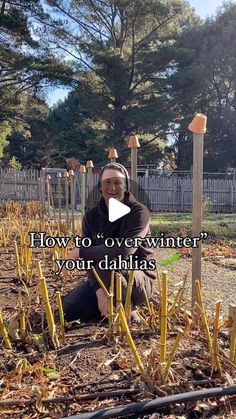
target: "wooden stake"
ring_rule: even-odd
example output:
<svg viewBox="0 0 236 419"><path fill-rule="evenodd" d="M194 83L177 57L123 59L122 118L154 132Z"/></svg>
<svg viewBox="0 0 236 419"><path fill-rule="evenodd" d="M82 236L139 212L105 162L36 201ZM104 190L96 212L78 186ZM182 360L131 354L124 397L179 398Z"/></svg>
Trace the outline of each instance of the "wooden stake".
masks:
<svg viewBox="0 0 236 419"><path fill-rule="evenodd" d="M202 114L197 114L187 128L193 133L193 189L192 212L192 237L198 237L202 230L202 205L203 183L203 144L204 134L206 131L206 127L207 117ZM192 313L194 316L194 308L197 297L195 285L197 279L201 282L201 266L202 244L200 240L198 246L198 247L192 249Z"/></svg>
<svg viewBox="0 0 236 419"><path fill-rule="evenodd" d="M132 135L131 137L130 135L128 146L131 150L131 178L132 182L131 186L131 190L135 197L136 198L138 198L138 185L137 166L137 151L140 146L138 138L136 135Z"/></svg>

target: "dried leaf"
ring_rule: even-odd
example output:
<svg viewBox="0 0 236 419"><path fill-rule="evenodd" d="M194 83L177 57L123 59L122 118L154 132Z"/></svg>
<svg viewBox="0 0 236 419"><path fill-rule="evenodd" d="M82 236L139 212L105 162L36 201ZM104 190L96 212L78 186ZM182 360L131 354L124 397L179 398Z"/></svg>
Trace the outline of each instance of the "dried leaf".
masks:
<svg viewBox="0 0 236 419"><path fill-rule="evenodd" d="M59 373L56 371L48 367L44 367L46 368L43 368L43 372L51 379L58 379L59 377Z"/></svg>
<svg viewBox="0 0 236 419"><path fill-rule="evenodd" d="M118 362L117 362L120 369L125 369L126 367L126 361L125 357L122 357L118 359Z"/></svg>

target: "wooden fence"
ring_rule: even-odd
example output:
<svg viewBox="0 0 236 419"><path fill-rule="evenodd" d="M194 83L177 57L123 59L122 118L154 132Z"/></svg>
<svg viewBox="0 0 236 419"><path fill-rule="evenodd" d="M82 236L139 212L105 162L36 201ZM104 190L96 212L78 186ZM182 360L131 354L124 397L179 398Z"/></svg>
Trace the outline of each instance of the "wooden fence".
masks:
<svg viewBox="0 0 236 419"><path fill-rule="evenodd" d="M150 206L153 211L191 211L192 207L192 179L190 176L185 178L172 176L168 177L156 176L150 177L143 177L139 179L139 184L149 197ZM232 179L213 179L208 177L203 179L203 203L211 212L221 212L225 213L230 212L236 212L236 182Z"/></svg>
<svg viewBox="0 0 236 419"><path fill-rule="evenodd" d="M164 174L152 174L148 176L139 177L139 200L147 205L153 212L164 211L191 211L192 205L192 180L190 172L180 176L177 174L172 174L168 176ZM10 169L0 169L0 201L10 200L21 201L39 200L45 204L47 200L47 191L45 187L45 177L46 173L50 173L51 177L51 183L53 202L56 208L58 204L57 175L58 171L64 172L66 169L51 169L39 171L32 169L17 171ZM208 176L204 176L203 187L204 202L208 209L213 212L232 213L236 212L236 185L235 176L226 176L222 178L211 177L208 173ZM78 210L80 203L80 175L78 174L75 179L75 206ZM93 201L97 202L101 196L95 187L92 192L93 196ZM65 193L64 180L62 177L62 206L65 201ZM97 186L98 174L94 174L93 179L93 184ZM88 195L88 188L86 192Z"/></svg>
<svg viewBox="0 0 236 419"><path fill-rule="evenodd" d="M14 200L15 201L24 201L39 200L39 183L40 171L33 169L16 170L8 168L4 169L0 167L0 201Z"/></svg>

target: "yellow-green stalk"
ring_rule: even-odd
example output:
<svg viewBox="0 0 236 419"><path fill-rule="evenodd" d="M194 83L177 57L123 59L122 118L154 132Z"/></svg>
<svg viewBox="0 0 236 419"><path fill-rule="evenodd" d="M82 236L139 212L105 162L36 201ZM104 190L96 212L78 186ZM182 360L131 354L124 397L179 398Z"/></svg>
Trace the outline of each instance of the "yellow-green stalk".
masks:
<svg viewBox="0 0 236 419"><path fill-rule="evenodd" d="M26 243L25 245L24 252L24 262L26 277L29 282L29 284L32 278L32 271L31 267L32 263L32 249L28 247Z"/></svg>
<svg viewBox="0 0 236 419"><path fill-rule="evenodd" d="M213 355L213 348L212 341L209 329L207 318L205 310L201 288L199 280L196 280L195 282L197 298L199 307L200 307L201 311L202 320L205 327L205 330L208 342L208 346L212 361L212 363L214 358Z"/></svg>
<svg viewBox="0 0 236 419"><path fill-rule="evenodd" d="M167 331L167 300L168 286L168 282L167 271L163 271L165 272L162 272L162 288L161 297L162 295L161 302L161 312L160 333L160 342L161 340L160 347L160 363L164 362L166 358L166 351Z"/></svg>
<svg viewBox="0 0 236 419"><path fill-rule="evenodd" d="M116 306L117 312L122 303L122 285L121 276L118 272L116 275ZM120 317L119 315L117 321L116 325L117 329L117 334L121 335L121 326Z"/></svg>
<svg viewBox="0 0 236 419"><path fill-rule="evenodd" d="M172 307L170 308L168 316L169 316L169 320L171 321L173 316L174 316L175 313L176 315L177 308L177 304L179 300L179 297L181 293L181 287L176 294L174 299Z"/></svg>
<svg viewBox="0 0 236 419"><path fill-rule="evenodd" d="M217 370L221 370L221 366L218 354L218 337L219 325L220 315L221 305L221 301L218 301L216 304L216 312L214 322L213 342L213 352L215 364Z"/></svg>
<svg viewBox="0 0 236 419"><path fill-rule="evenodd" d="M127 288L126 298L125 303L125 314L126 318L129 322L130 319L131 313L131 298L132 292L135 276L135 271L130 271L129 276Z"/></svg>
<svg viewBox="0 0 236 419"><path fill-rule="evenodd" d="M137 311L137 313L136 311L137 315L144 325L147 327L149 326L148 323L141 314Z"/></svg>
<svg viewBox="0 0 236 419"><path fill-rule="evenodd" d="M57 291L56 293L56 297L57 305L59 313L60 322L62 337L62 341L64 344L65 340L65 326L64 315L60 291Z"/></svg>
<svg viewBox="0 0 236 419"><path fill-rule="evenodd" d="M236 366L236 321L234 318L230 336L230 359Z"/></svg>
<svg viewBox="0 0 236 419"><path fill-rule="evenodd" d="M161 287L162 289L161 284L161 279L160 274L158 268L156 268L157 280L157 282L159 294L160 301L161 299Z"/></svg>
<svg viewBox="0 0 236 419"><path fill-rule="evenodd" d="M3 340L5 344L8 349L12 349L12 347L8 334L7 330L4 324L2 314L0 310L0 332L2 336Z"/></svg>
<svg viewBox="0 0 236 419"><path fill-rule="evenodd" d="M176 315L177 317L180 311L181 305L181 304L183 300L184 291L185 291L187 283L188 275L189 274L185 274L184 276L182 288L181 286L180 290L177 306L174 312ZM173 329L175 326L175 324L176 318L173 325Z"/></svg>
<svg viewBox="0 0 236 419"><path fill-rule="evenodd" d="M152 316L153 312L148 298L146 290L144 285L142 283L142 287L145 298L149 313L150 317Z"/></svg>
<svg viewBox="0 0 236 419"><path fill-rule="evenodd" d="M37 261L38 274L39 274L41 288L44 306L49 330L49 333L55 348L59 348L59 343L56 332L56 328L52 312L51 306L49 300L47 287L45 278L43 277L41 265L40 261Z"/></svg>
<svg viewBox="0 0 236 419"><path fill-rule="evenodd" d="M24 342L25 339L26 333L26 324L25 315L25 311L22 304L21 292L19 292L19 314L20 332L21 338Z"/></svg>
<svg viewBox="0 0 236 419"><path fill-rule="evenodd" d="M162 383L164 383L166 381L171 365L176 352L178 348L179 344L184 332L182 331L184 330L179 330L177 335L175 341L168 359L166 363L165 369L164 372L162 379Z"/></svg>
<svg viewBox="0 0 236 419"><path fill-rule="evenodd" d="M131 350L133 354L137 365L144 380L146 380L147 379L147 375L145 371L144 366L140 358L133 340L127 323L124 310L122 306L123 305L120 305L118 310L119 316L121 322L122 328L127 337L128 342Z"/></svg>
<svg viewBox="0 0 236 419"><path fill-rule="evenodd" d="M109 292L101 279L96 271L94 267L92 267L92 270L100 286L103 290L108 298L109 298Z"/></svg>
<svg viewBox="0 0 236 419"><path fill-rule="evenodd" d="M54 251L53 260L53 269L55 273L57 270L57 265L55 261L59 259L59 256L57 251Z"/></svg>
<svg viewBox="0 0 236 419"><path fill-rule="evenodd" d="M112 271L111 274L111 280L109 294L109 330L109 334L110 338L112 338L114 333L114 309L113 305L114 289L114 271Z"/></svg>
<svg viewBox="0 0 236 419"><path fill-rule="evenodd" d="M21 269L19 255L17 243L15 240L13 243L14 246L14 250L16 262L16 267L17 277L21 278Z"/></svg>

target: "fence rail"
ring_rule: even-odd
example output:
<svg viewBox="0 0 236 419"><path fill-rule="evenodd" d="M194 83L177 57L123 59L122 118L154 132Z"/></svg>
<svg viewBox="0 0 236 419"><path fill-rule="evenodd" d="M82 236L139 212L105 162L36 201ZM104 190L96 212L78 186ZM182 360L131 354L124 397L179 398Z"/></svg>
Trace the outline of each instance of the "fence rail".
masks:
<svg viewBox="0 0 236 419"><path fill-rule="evenodd" d="M153 212L164 211L190 211L192 207L192 179L191 174L186 172L179 177L177 172L170 176L152 173L148 176L139 176L139 194L138 198L150 208ZM25 202L33 200L40 201L45 205L47 201L47 189L45 185L46 174L50 174L51 178L51 193L55 207L58 207L58 185L57 172L63 173L66 169L49 169L40 171L35 169L14 170L0 168L0 202L8 200L21 201ZM204 202L212 212L232 213L236 212L236 186L235 175L229 178L228 174L217 179L215 174L211 179L209 172L203 180L203 188ZM75 175L75 185L74 189L75 199L75 206L78 210L80 203L81 192L80 183L80 174ZM65 180L62 175L61 187L62 201L63 206L65 202ZM95 188L93 190L93 201L98 201L100 197L99 191ZM93 186L97 185L98 179L98 174L94 172L93 179ZM86 196L90 192L87 185Z"/></svg>

